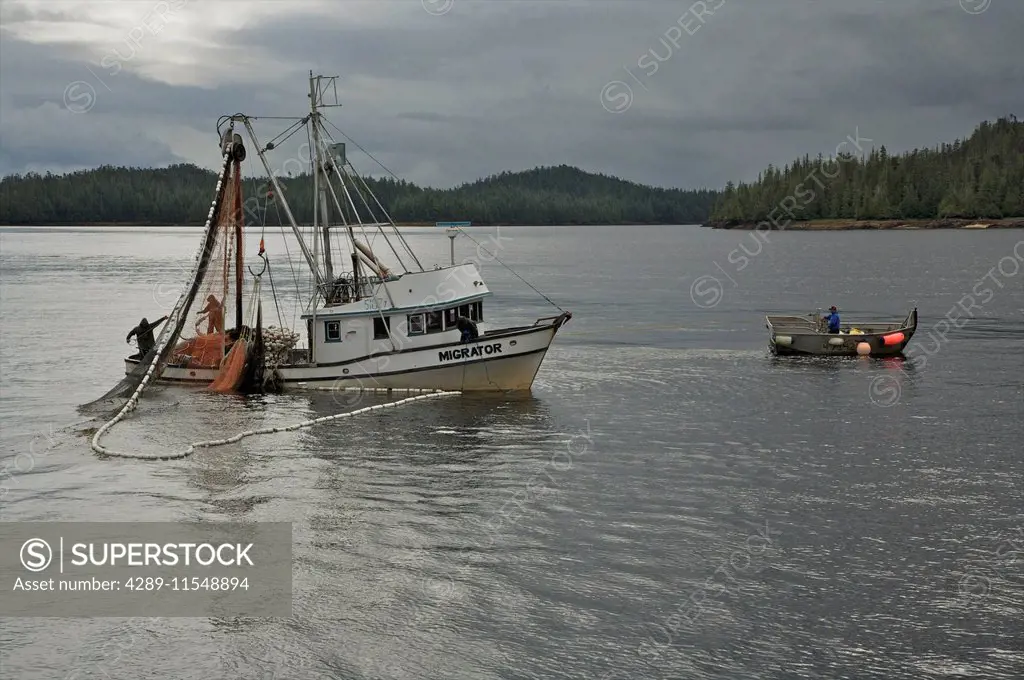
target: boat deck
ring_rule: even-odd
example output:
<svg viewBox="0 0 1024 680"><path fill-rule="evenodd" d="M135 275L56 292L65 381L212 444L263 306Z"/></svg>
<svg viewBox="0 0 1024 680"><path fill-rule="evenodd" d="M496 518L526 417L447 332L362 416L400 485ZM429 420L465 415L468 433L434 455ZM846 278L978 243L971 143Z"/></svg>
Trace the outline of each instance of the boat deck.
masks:
<svg viewBox="0 0 1024 680"><path fill-rule="evenodd" d="M767 315L767 322L775 332L786 334L815 334L828 335L827 322L822 318L818 318L814 315L799 316ZM904 321L889 321L850 319L845 319L841 326L840 334L848 334L853 330L865 335L883 334L902 329L906 325Z"/></svg>

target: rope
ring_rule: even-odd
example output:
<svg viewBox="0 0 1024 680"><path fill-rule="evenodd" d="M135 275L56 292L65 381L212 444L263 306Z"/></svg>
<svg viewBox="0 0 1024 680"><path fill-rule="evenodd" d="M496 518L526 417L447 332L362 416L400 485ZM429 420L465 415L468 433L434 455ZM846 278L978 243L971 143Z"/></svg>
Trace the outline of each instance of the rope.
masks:
<svg viewBox="0 0 1024 680"><path fill-rule="evenodd" d="M398 407L413 402L433 398L460 394L460 392L434 392L383 404L366 407L352 411L305 421L288 426L268 427L256 430L247 430L227 439L210 440L191 443L183 451L165 454L154 453L150 454L117 452L95 444L95 438L93 448L105 455L116 457L150 460L168 460L185 458L195 452L196 448L209 448L238 442L246 437L267 434L292 431L318 424L351 417L372 411Z"/></svg>
<svg viewBox="0 0 1024 680"><path fill-rule="evenodd" d="M277 312L280 327L284 328L285 326L279 305L276 288L272 276L271 266L270 266L269 257L265 259L267 266L267 274L270 282L272 294Z"/></svg>
<svg viewBox="0 0 1024 680"><path fill-rule="evenodd" d="M365 180L355 172L354 166L350 163L347 164L352 168L354 174L366 188L391 225L398 239L420 269L422 271L425 271L419 260L406 241L404 237L394 224L394 221L380 202L366 184ZM329 120L325 118L321 119L340 133L344 137L350 142L362 151L397 181L401 181L392 171L385 166L357 142L346 134ZM333 136L325 129L328 136L334 141ZM383 230L381 227L381 232L383 235ZM402 268L405 269L404 263Z"/></svg>
<svg viewBox="0 0 1024 680"><path fill-rule="evenodd" d="M248 310L248 326L251 330L254 328L257 314L257 310L261 287L261 276L256 276L250 292Z"/></svg>
<svg viewBox="0 0 1024 680"><path fill-rule="evenodd" d="M136 408L141 395L151 380L157 367L161 363L160 358L167 345L177 333L167 331L177 324L177 317L182 313L183 307L189 295L189 291L184 288L168 317L167 322L154 350L154 357L140 383L118 413L96 431L90 443L93 450L103 454L106 450L99 443L101 438L114 426ZM194 259L194 265L189 280L196 281L211 232L211 224L215 216L217 206L230 169L231 150L228 146L222 157L222 170L217 182L214 199L211 205L205 225L204 237Z"/></svg>
<svg viewBox="0 0 1024 680"><path fill-rule="evenodd" d="M307 115L304 118L297 120L276 137L270 140L266 146L261 150L264 152L274 149L284 143L292 136L297 133L299 129L303 128L311 116ZM294 127L294 130L288 131Z"/></svg>
<svg viewBox="0 0 1024 680"><path fill-rule="evenodd" d="M475 243L519 279L561 312L566 311L554 302L502 261L495 255L488 250L460 227L456 227L459 231Z"/></svg>
<svg viewBox="0 0 1024 680"><path fill-rule="evenodd" d="M288 238L285 227L281 218L280 208L275 200L274 202L284 245L286 252L286 259L289 264L290 269L295 287L296 297L297 302L301 302L301 298L302 292L298 277L293 260L290 255L290 249L288 246ZM291 326L294 326L298 313L298 305L293 306L293 314Z"/></svg>
<svg viewBox="0 0 1024 680"><path fill-rule="evenodd" d="M396 180L400 181L397 175L396 175L388 168L354 140L345 133L327 118L322 118L323 122L325 122L336 130L351 143L358 148L375 162L390 175Z"/></svg>

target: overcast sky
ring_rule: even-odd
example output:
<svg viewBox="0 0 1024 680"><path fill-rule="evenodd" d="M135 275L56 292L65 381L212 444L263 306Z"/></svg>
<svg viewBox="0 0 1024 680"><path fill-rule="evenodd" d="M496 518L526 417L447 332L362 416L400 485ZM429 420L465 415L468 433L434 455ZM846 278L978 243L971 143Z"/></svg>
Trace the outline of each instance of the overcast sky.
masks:
<svg viewBox="0 0 1024 680"><path fill-rule="evenodd" d="M334 123L399 176L419 184L446 187L498 172L563 163L659 186L720 188L727 180L751 180L768 163L782 164L805 153L832 153L840 142L857 134L895 152L967 136L978 122L1014 113L1024 119L1024 0L707 0L697 3L654 0L244 0L2 0L0 15L0 173L73 170L106 164L152 166L188 161L211 168L217 164L216 118L221 114L300 115L307 111L308 71L341 76L338 89L343 108L330 112ZM383 172L362 156L352 154L356 167L370 175ZM264 122L260 134L284 127L280 122Z"/></svg>

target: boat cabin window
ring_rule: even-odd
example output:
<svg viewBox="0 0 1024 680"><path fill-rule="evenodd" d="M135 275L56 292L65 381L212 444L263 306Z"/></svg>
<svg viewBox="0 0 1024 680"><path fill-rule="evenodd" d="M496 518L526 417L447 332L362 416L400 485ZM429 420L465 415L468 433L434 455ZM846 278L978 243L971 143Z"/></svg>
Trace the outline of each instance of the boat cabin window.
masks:
<svg viewBox="0 0 1024 680"><path fill-rule="evenodd" d="M374 339L387 339L391 336L389 334L390 328L390 317L386 317L382 318L378 316L373 319Z"/></svg>
<svg viewBox="0 0 1024 680"><path fill-rule="evenodd" d="M341 322L337 319L332 321L325 321L325 342L342 342L341 333Z"/></svg>
<svg viewBox="0 0 1024 680"><path fill-rule="evenodd" d="M478 301L473 303L468 304L458 307L458 316L464 316L475 322L479 322L483 320L482 311L482 301Z"/></svg>
<svg viewBox="0 0 1024 680"><path fill-rule="evenodd" d="M472 303L408 316L409 329L408 335L430 334L437 333L457 328L457 321L460 316L464 316L475 322L482 321L482 301Z"/></svg>

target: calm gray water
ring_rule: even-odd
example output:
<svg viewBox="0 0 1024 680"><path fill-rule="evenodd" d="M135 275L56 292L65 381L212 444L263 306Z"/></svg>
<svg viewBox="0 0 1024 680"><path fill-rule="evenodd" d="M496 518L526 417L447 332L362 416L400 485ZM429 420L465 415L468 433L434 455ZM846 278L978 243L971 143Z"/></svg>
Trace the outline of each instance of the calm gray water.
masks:
<svg viewBox="0 0 1024 680"><path fill-rule="evenodd" d="M2 677L23 680L106 677L193 680L362 678L1019 678L1024 676L1024 232L775 233L760 245L753 234L686 227L503 228L500 257L575 316L555 340L530 397L448 397L305 430L249 439L169 463L98 458L91 453L74 407L101 394L120 378L125 334L142 316L159 317L175 300L200 233L193 229L2 230L0 283L2 455L9 471L0 508L3 521L286 521L294 523L294 608L289 619L2 619ZM369 397L293 394L248 400L174 388L157 391L106 440L115 448L181 449L189 441L228 435L269 422L289 423L373 403ZM805 313L831 304L848 314L900 317L919 306L918 360L776 360L766 354L765 312ZM483 268L495 296L486 308L489 318L529 319L555 311L496 263ZM448 240L436 231L418 228L410 238L427 264L447 261ZM974 319L931 330L967 294L975 297ZM473 250L460 238L459 259ZM268 237L275 263L284 257Z"/></svg>

